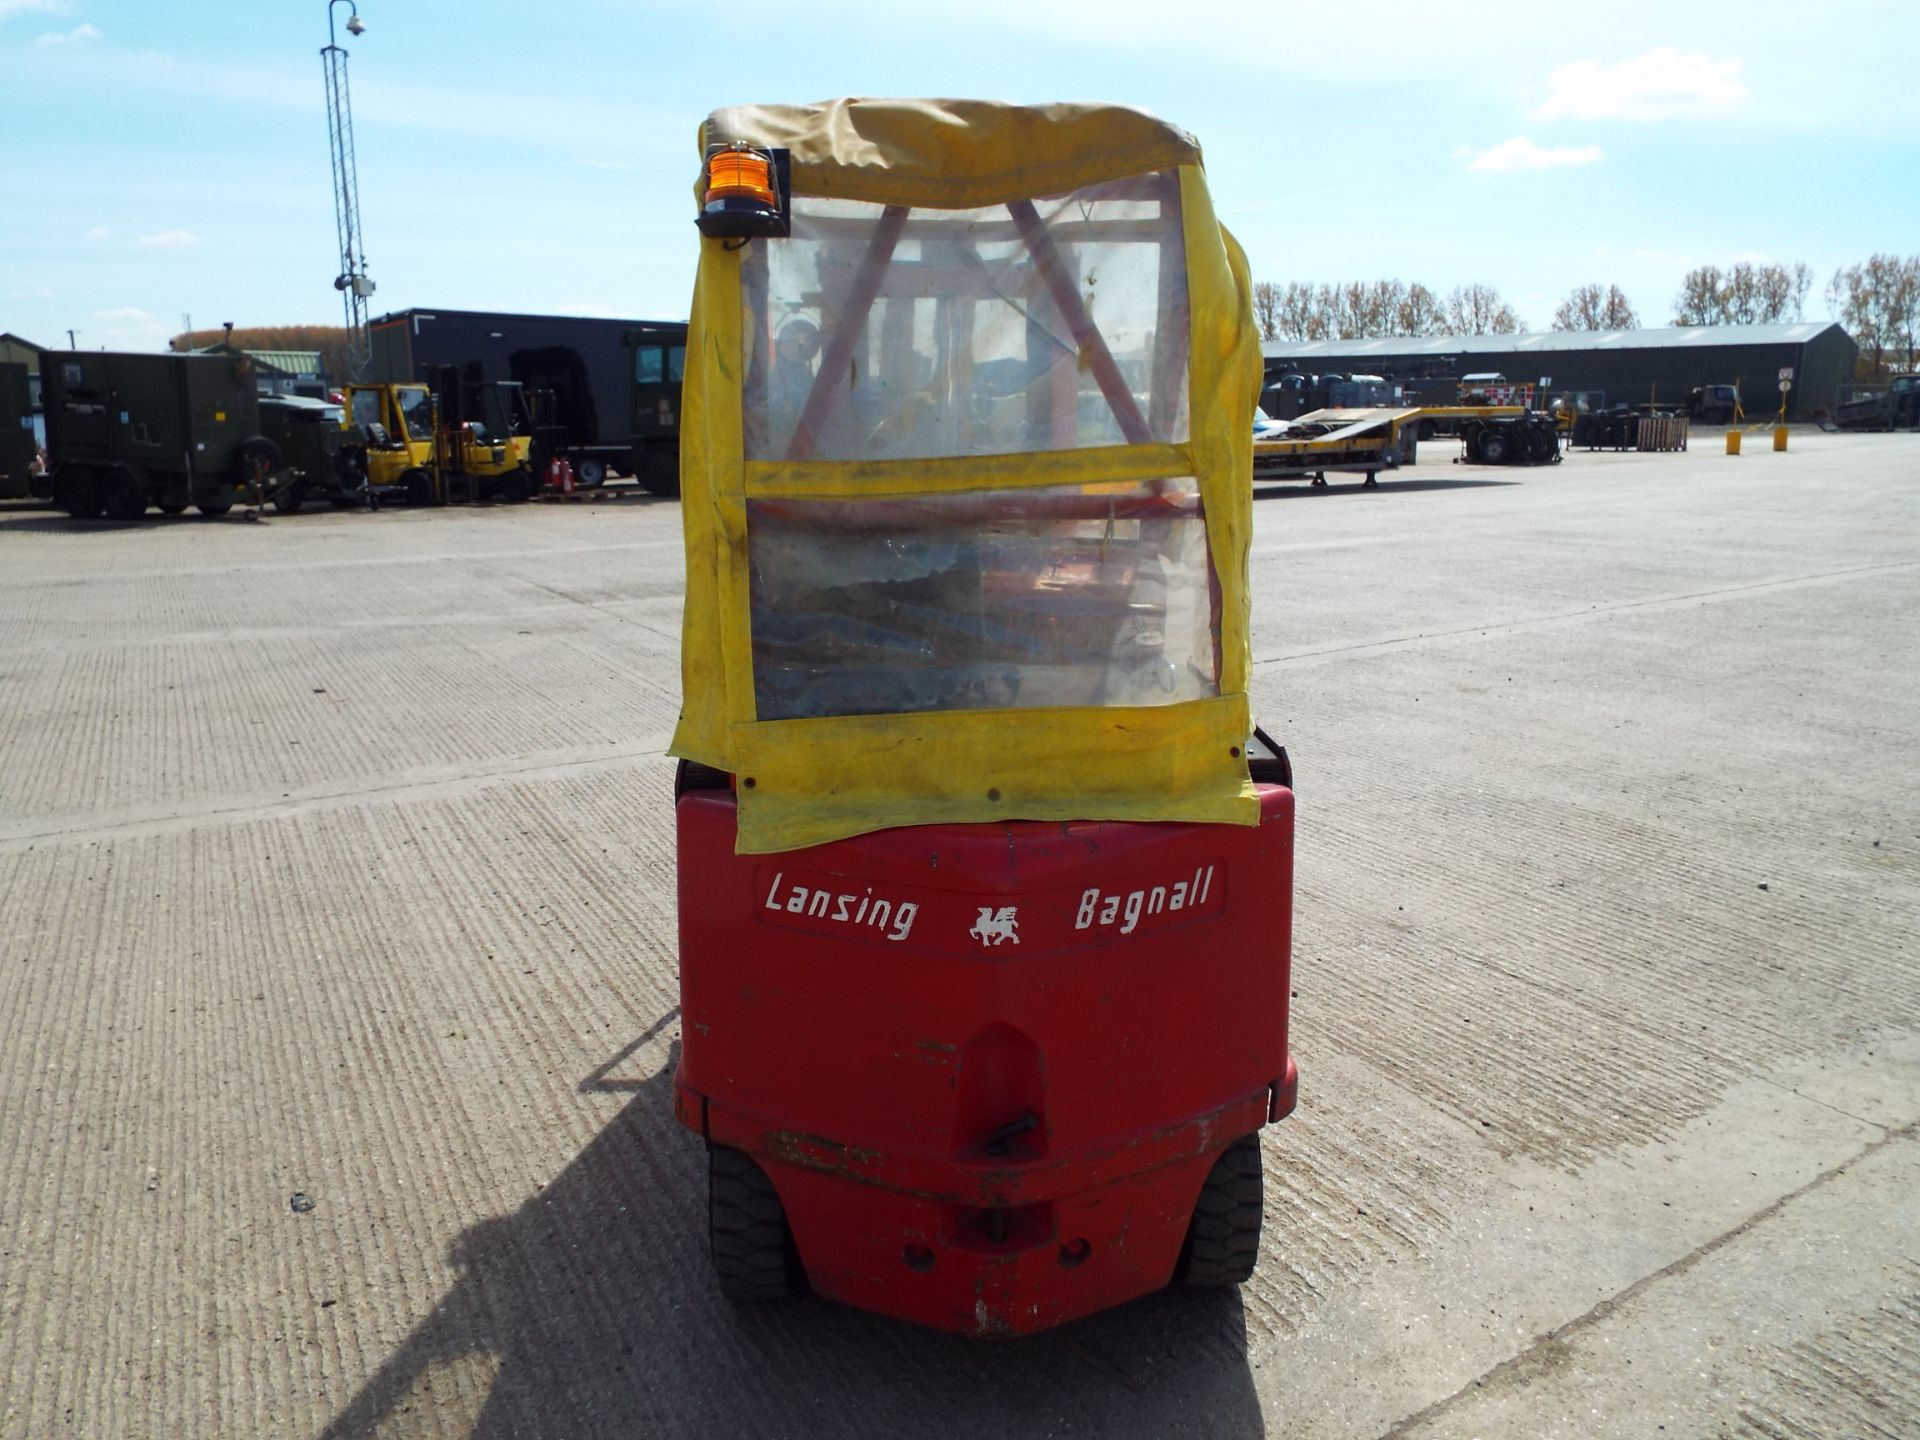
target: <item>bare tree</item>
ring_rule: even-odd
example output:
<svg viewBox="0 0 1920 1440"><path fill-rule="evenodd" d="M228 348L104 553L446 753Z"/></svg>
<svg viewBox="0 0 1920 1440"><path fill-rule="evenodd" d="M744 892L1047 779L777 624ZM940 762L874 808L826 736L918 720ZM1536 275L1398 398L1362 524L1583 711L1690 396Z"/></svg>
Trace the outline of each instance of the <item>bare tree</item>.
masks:
<svg viewBox="0 0 1920 1440"><path fill-rule="evenodd" d="M1262 281L1254 284L1252 291L1253 310L1262 340L1267 343L1280 339L1279 316L1281 295L1277 287L1271 283Z"/></svg>
<svg viewBox="0 0 1920 1440"><path fill-rule="evenodd" d="M1296 340L1310 340L1328 338L1314 286L1300 282L1288 282L1279 295L1276 313L1276 324L1281 338Z"/></svg>
<svg viewBox="0 0 1920 1440"><path fill-rule="evenodd" d="M1796 261L1792 267L1790 285L1791 309L1791 318L1797 321L1804 317L1805 302L1811 289L1813 281L1813 270L1804 262Z"/></svg>
<svg viewBox="0 0 1920 1440"><path fill-rule="evenodd" d="M1702 266L1687 273L1675 301L1675 325L1708 325L1774 323L1802 318L1813 278L1811 269L1802 261L1789 265L1740 261L1723 271L1714 265Z"/></svg>
<svg viewBox="0 0 1920 1440"><path fill-rule="evenodd" d="M1518 316L1493 287L1476 283L1465 286L1457 286L1446 296L1445 309L1447 333L1457 334L1518 333L1523 328Z"/></svg>
<svg viewBox="0 0 1920 1440"><path fill-rule="evenodd" d="M1638 328L1639 321L1628 299L1616 284L1604 287L1596 283L1578 286L1557 308L1552 324L1552 329L1565 331L1584 330L1614 330Z"/></svg>
<svg viewBox="0 0 1920 1440"><path fill-rule="evenodd" d="M1683 277L1681 290L1676 298L1673 324L1679 326L1724 324L1725 304L1725 278L1717 266L1707 265L1691 270Z"/></svg>
<svg viewBox="0 0 1920 1440"><path fill-rule="evenodd" d="M1397 319L1397 333L1411 337L1431 336L1445 333L1445 316L1440 300L1429 288L1418 282L1408 286L1399 303Z"/></svg>
<svg viewBox="0 0 1920 1440"><path fill-rule="evenodd" d="M1920 255L1904 258L1891 254L1875 254L1863 263L1838 269L1826 290L1828 305L1862 349L1860 367L1865 376L1877 376L1895 368L1911 368L1916 362L1916 339L1920 334Z"/></svg>

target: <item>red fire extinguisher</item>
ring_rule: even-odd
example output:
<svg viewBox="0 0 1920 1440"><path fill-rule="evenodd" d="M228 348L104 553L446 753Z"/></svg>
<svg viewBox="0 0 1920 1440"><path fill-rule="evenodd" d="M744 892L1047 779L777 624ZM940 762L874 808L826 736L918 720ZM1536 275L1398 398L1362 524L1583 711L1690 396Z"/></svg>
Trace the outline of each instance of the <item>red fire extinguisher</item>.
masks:
<svg viewBox="0 0 1920 1440"><path fill-rule="evenodd" d="M570 461L564 455L556 455L551 460L549 470L549 484L558 494L569 495L573 494L575 489L573 471Z"/></svg>

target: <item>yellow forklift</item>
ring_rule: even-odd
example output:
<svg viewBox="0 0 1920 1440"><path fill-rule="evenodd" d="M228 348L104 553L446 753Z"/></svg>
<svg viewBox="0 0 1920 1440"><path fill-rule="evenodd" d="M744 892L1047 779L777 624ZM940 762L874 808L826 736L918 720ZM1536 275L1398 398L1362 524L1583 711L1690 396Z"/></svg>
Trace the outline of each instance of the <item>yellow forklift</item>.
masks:
<svg viewBox="0 0 1920 1440"><path fill-rule="evenodd" d="M491 498L518 504L531 498L534 488L530 457L534 431L526 398L519 384L508 380L464 385L448 366L437 387L421 382L373 382L347 385L344 423L359 430L365 442L370 494L420 506L462 500L472 503Z"/></svg>

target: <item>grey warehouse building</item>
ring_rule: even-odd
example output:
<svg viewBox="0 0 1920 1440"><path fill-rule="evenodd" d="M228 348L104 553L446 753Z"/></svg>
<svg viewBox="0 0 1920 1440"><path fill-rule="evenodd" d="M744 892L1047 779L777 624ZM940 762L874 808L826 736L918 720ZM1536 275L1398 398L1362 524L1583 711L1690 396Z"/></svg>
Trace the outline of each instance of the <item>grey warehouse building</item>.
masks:
<svg viewBox="0 0 1920 1440"><path fill-rule="evenodd" d="M1498 371L1514 384L1549 380L1552 393L1581 392L1601 396L1595 406L1682 401L1697 386L1738 383L1748 410L1759 415L1777 409L1779 370L1791 367L1794 377L1789 410L1799 415L1834 406L1840 385L1852 381L1859 347L1837 322L1814 321L1740 326L1667 327L1609 331L1552 331L1521 334L1268 342L1263 347L1267 380L1290 370L1305 373L1369 373L1400 380Z"/></svg>

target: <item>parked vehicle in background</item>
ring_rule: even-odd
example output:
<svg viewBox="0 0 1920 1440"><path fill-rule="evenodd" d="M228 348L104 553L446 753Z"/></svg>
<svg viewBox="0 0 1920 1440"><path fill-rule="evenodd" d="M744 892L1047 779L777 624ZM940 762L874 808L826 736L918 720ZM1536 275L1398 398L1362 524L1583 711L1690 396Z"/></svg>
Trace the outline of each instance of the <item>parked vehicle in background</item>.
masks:
<svg viewBox="0 0 1920 1440"><path fill-rule="evenodd" d="M636 427L636 345L685 346L685 323L492 312L413 309L378 318L371 324L372 358L370 380L392 384L433 383L442 366L453 366L465 383L517 382L525 391L551 394L550 456L568 460L578 484L590 487L603 483L610 471L634 466L637 449L645 458L673 447L672 468L677 469L678 379L660 382L671 387L671 421L662 423L656 395L645 428ZM663 457L648 467L665 472Z"/></svg>
<svg viewBox="0 0 1920 1440"><path fill-rule="evenodd" d="M1920 373L1895 376L1886 390L1879 394L1849 401L1840 405L1835 412L1835 423L1843 429L1894 430L1903 426L1920 429Z"/></svg>
<svg viewBox="0 0 1920 1440"><path fill-rule="evenodd" d="M631 420L632 435L631 472L650 493L667 496L679 494L679 423L682 384L686 357L686 329L685 325L635 327L629 334L633 369Z"/></svg>
<svg viewBox="0 0 1920 1440"><path fill-rule="evenodd" d="M38 450L30 401L29 372L25 363L0 363L0 498L26 498L34 493L33 463Z"/></svg>
<svg viewBox="0 0 1920 1440"><path fill-rule="evenodd" d="M1696 387L1691 391L1683 410L1691 418L1705 424L1727 424L1743 418L1744 414L1738 389L1732 385L1709 385Z"/></svg>
<svg viewBox="0 0 1920 1440"><path fill-rule="evenodd" d="M359 431L370 492L375 497L391 496L412 505L495 499L518 504L530 498L535 486L530 466L533 424L523 389L513 382L464 383L452 367L440 367L434 383L377 383L349 385L344 392L350 425Z"/></svg>
<svg viewBox="0 0 1920 1440"><path fill-rule="evenodd" d="M260 398L261 432L277 447L283 463L268 495L278 512L293 514L310 501L328 501L339 509L369 503L365 436L355 427L343 424L343 406L289 393Z"/></svg>
<svg viewBox="0 0 1920 1440"><path fill-rule="evenodd" d="M137 519L153 504L169 515L181 513L191 504L207 515L222 515L250 495L261 495L282 463L279 447L262 433L254 363L243 356L42 351L39 360L54 501L73 518Z"/></svg>
<svg viewBox="0 0 1920 1440"><path fill-rule="evenodd" d="M1351 373L1308 374L1289 371L1275 376L1263 387L1258 406L1270 419L1286 421L1320 409L1359 409L1395 406L1402 403L1401 387L1385 377L1373 374Z"/></svg>

